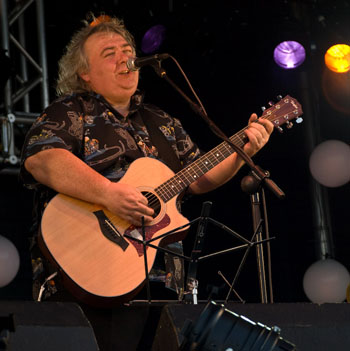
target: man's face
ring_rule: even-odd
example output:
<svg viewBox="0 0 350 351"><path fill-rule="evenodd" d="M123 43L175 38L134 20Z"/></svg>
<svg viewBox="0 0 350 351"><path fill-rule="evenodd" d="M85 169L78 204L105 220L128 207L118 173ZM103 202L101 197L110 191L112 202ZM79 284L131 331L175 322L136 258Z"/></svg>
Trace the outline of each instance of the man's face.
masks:
<svg viewBox="0 0 350 351"><path fill-rule="evenodd" d="M129 103L130 98L137 89L139 75L139 71L129 72L126 66L126 62L128 58L134 56L133 49L122 36L116 33L100 32L102 33L96 33L90 36L85 43L84 49L88 59L89 67L88 72L83 72L81 76L90 86L93 91L103 96L110 103L115 106L124 106Z"/></svg>

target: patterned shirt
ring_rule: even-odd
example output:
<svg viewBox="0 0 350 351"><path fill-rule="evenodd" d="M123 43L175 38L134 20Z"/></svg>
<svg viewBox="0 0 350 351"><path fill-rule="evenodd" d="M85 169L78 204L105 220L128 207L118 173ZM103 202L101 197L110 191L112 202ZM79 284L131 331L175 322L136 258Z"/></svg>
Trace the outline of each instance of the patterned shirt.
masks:
<svg viewBox="0 0 350 351"><path fill-rule="evenodd" d="M112 181L117 181L122 178L132 161L140 157L148 157L159 158L157 149L151 142L148 132L143 123L141 114L152 114L153 119L171 146L181 163L185 167L199 156L200 152L183 128L179 120L171 117L166 113L158 108L144 103L142 95L138 92L132 97L129 115L125 118L112 107L101 95L90 93L66 95L57 99L45 109L41 116L36 120L27 134L23 147L20 177L26 187L48 193L48 189L37 182L23 166L25 159L43 150L55 148L60 148L68 150L81 159L88 165ZM46 195L46 202L50 196Z"/></svg>

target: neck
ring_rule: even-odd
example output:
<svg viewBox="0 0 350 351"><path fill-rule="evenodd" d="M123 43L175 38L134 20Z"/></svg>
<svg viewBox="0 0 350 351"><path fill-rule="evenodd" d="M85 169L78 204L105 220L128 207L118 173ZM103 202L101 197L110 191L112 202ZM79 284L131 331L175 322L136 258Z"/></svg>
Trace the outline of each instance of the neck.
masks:
<svg viewBox="0 0 350 351"><path fill-rule="evenodd" d="M114 109L118 111L123 117L127 117L128 113L129 113L129 109L130 105L129 103L127 106L116 105L112 105Z"/></svg>
<svg viewBox="0 0 350 351"><path fill-rule="evenodd" d="M127 117L128 113L129 115L130 103L130 98L124 99L120 99L118 100L109 98L109 97L104 96L104 97L108 103L124 117Z"/></svg>

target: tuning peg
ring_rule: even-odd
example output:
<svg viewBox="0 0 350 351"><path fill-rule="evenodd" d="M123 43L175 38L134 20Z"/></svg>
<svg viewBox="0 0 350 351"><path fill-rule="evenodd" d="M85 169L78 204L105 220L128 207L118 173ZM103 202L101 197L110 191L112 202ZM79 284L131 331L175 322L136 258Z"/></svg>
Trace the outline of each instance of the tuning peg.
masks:
<svg viewBox="0 0 350 351"><path fill-rule="evenodd" d="M290 129L293 127L293 123L289 121L286 121L286 126L289 130Z"/></svg>
<svg viewBox="0 0 350 351"><path fill-rule="evenodd" d="M278 95L277 98L279 101L283 98L282 95Z"/></svg>
<svg viewBox="0 0 350 351"><path fill-rule="evenodd" d="M303 122L303 118L299 117L296 119L296 123L300 124L301 123Z"/></svg>
<svg viewBox="0 0 350 351"><path fill-rule="evenodd" d="M268 102L269 106L273 106L274 104L274 102L272 101L270 101Z"/></svg>
<svg viewBox="0 0 350 351"><path fill-rule="evenodd" d="M265 106L262 106L261 109L263 112L267 109L266 108Z"/></svg>
<svg viewBox="0 0 350 351"><path fill-rule="evenodd" d="M275 126L277 130L281 133L283 133L283 128L280 126Z"/></svg>

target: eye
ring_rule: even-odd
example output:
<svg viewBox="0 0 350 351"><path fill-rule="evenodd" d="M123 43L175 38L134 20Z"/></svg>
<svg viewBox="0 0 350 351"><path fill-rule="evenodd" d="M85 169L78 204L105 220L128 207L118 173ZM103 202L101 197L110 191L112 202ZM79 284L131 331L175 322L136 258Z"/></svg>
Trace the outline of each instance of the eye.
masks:
<svg viewBox="0 0 350 351"><path fill-rule="evenodd" d="M115 55L114 54L114 52L112 51L107 53L106 53L104 57L107 57Z"/></svg>
<svg viewBox="0 0 350 351"><path fill-rule="evenodd" d="M124 49L123 52L124 54L131 55L133 54L133 50L129 48L130 49Z"/></svg>

